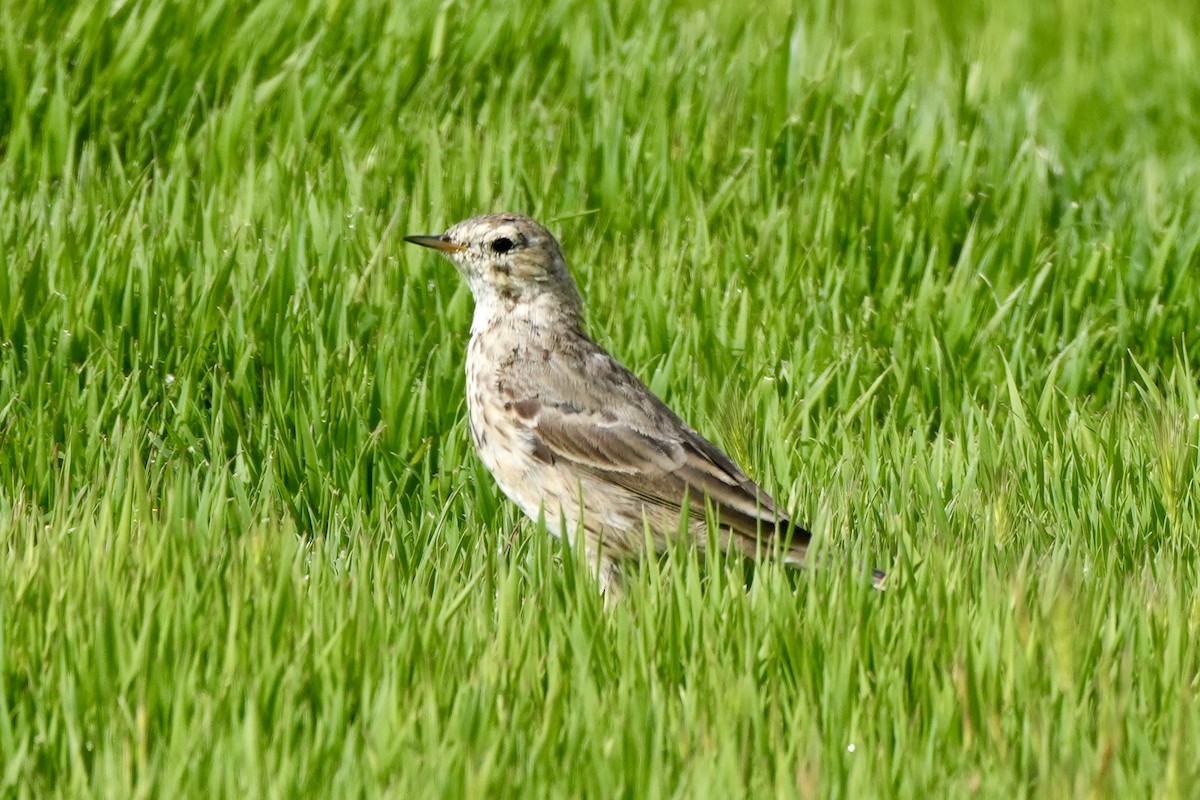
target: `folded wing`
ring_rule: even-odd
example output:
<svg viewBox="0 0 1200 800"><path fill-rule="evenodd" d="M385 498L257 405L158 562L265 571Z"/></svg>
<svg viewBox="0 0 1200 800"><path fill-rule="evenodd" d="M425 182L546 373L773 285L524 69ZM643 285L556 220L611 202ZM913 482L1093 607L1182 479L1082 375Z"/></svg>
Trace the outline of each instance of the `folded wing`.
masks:
<svg viewBox="0 0 1200 800"><path fill-rule="evenodd" d="M751 553L760 536L766 545L779 533L789 537L792 550L803 549L811 537L805 529L793 526L785 514L778 511L772 498L760 489L725 453L683 423L655 399L655 406L624 420L608 412L538 397L526 397L514 404L537 443L534 452L547 461L566 462L578 470L624 488L649 506L677 515L687 502L689 516L701 522L705 517L705 500L712 504L722 526L737 534L741 548Z"/></svg>

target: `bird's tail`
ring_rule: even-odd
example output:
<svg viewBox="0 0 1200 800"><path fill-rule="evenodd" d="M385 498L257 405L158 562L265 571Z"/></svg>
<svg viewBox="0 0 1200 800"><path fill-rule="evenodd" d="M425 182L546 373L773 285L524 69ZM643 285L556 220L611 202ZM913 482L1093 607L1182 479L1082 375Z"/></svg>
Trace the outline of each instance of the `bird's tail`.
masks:
<svg viewBox="0 0 1200 800"><path fill-rule="evenodd" d="M813 536L810 531L788 520L780 521L779 531L786 548L783 558L784 563L794 567L801 568L807 566L807 552ZM881 591L886 588L887 573L874 567L871 571L873 587Z"/></svg>

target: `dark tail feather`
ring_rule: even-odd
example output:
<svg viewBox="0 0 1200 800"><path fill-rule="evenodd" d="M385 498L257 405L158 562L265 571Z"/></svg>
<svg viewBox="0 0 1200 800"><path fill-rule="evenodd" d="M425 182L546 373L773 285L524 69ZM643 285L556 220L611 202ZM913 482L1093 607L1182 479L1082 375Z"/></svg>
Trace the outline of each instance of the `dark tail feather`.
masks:
<svg viewBox="0 0 1200 800"><path fill-rule="evenodd" d="M812 539L811 531L787 519L779 521L778 534L786 549L784 561L795 566L802 566Z"/></svg>
<svg viewBox="0 0 1200 800"><path fill-rule="evenodd" d="M787 548L787 553L784 557L784 562L801 568L804 564L807 550L812 538L811 532L789 520L781 520L779 527L779 532ZM872 582L875 589L885 590L887 576L885 572L876 568L871 570Z"/></svg>

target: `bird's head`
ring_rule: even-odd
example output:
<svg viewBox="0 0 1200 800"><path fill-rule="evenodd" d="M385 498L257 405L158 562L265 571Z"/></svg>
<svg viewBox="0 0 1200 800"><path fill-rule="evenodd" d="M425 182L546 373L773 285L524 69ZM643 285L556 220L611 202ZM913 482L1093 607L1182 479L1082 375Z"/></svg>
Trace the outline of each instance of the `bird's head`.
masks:
<svg viewBox="0 0 1200 800"><path fill-rule="evenodd" d="M560 245L546 228L532 219L514 214L491 214L474 217L455 224L442 235L405 236L405 241L438 250L449 258L466 279L477 302L496 299L523 301L557 299L577 308L580 303L577 290L568 270Z"/></svg>

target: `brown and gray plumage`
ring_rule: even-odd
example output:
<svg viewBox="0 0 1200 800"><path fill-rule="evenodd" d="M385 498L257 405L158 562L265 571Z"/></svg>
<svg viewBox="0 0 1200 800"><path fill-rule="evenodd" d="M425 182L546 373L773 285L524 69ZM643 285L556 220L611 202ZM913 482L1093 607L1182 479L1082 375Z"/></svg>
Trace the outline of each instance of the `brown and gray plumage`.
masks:
<svg viewBox="0 0 1200 800"><path fill-rule="evenodd" d="M476 302L465 369L470 430L477 451L504 493L535 521L543 514L549 531L572 539L582 529L587 552L605 592L619 590L620 565L644 551L648 529L658 550L685 529L698 547L707 543L706 500L716 512L720 527L719 543L753 557L780 549L786 562L801 563L811 538L721 450L688 426L637 378L584 333L582 301L557 240L541 224L520 215L481 215L456 224L442 235L406 237L406 241L439 250L450 258L467 281Z"/></svg>

